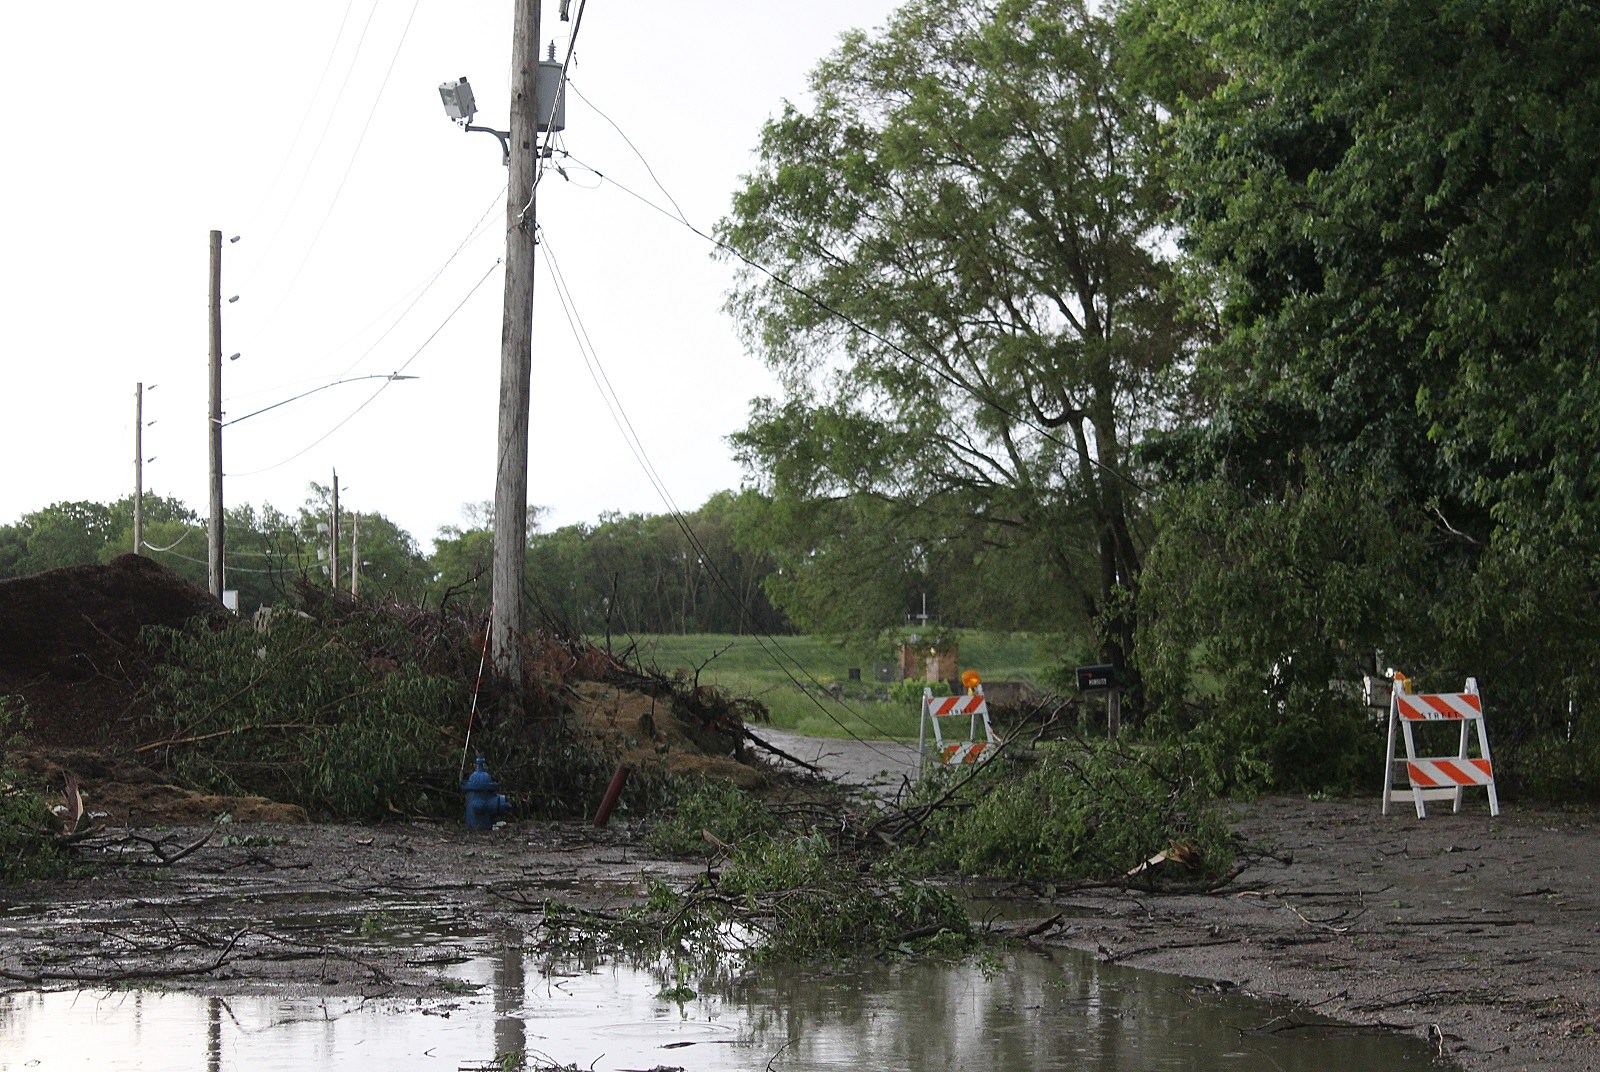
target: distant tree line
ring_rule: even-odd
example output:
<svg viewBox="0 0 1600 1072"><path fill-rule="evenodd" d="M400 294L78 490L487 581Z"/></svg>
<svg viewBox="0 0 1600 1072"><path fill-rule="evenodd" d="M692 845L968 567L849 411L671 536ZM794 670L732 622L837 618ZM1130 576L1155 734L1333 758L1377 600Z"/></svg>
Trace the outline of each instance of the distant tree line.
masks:
<svg viewBox="0 0 1600 1072"><path fill-rule="evenodd" d="M769 598L765 585L774 568L770 556L745 550L735 534L751 499L724 491L681 519L670 515L616 514L546 532L531 524L526 580L533 615L592 633L788 632L792 626ZM365 597L475 612L487 607L493 516L482 506L467 509L467 523L441 530L430 553L381 513L341 511L339 582L342 591L351 589L351 538L356 538L360 593ZM284 601L297 583L329 587L329 488L313 483L310 498L294 513L245 505L226 514L227 587L238 591L242 612ZM130 496L111 503L57 502L0 527L0 577L20 576L62 566L106 562L132 550L132 501ZM207 585L207 550L204 518L177 499L147 494L144 501L144 553L200 588Z"/></svg>
<svg viewBox="0 0 1600 1072"><path fill-rule="evenodd" d="M775 607L765 584L775 569L771 555L751 549L740 537L750 511L761 509L760 501L747 493L719 492L698 509L683 516L605 513L597 522L573 524L543 533L531 517L525 582L532 614L591 633L779 633L793 631L789 619ZM488 605L493 519L487 505L469 511L469 525L442 529L429 562L434 573L428 592L435 601L465 599L477 606Z"/></svg>

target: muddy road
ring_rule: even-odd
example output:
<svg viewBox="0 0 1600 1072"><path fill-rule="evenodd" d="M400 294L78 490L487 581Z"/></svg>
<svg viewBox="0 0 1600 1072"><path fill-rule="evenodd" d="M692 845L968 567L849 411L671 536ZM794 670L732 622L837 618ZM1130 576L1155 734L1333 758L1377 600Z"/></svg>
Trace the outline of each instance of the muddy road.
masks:
<svg viewBox="0 0 1600 1072"><path fill-rule="evenodd" d="M1035 890L1040 916L1065 911L1065 925L1042 938L1127 964L1222 980L1267 996L1282 996L1344 1020L1391 1025L1428 1037L1441 1055L1472 1069L1600 1069L1600 815L1508 807L1491 820L1481 794L1470 793L1462 815L1437 806L1421 821L1407 805L1381 816L1377 799L1311 801L1271 797L1234 808L1234 823L1252 863L1237 881L1215 895L1154 897L1114 890L1057 897ZM891 796L903 777L916 777L916 746L892 742L810 739L766 731L781 748L818 764L841 782Z"/></svg>
<svg viewBox="0 0 1600 1072"><path fill-rule="evenodd" d="M1212 895L1159 896L1121 891L1008 890L1013 915L1063 919L1036 941L1070 945L1110 961L1216 979L1221 987L1290 998L1334 1017L1393 1026L1433 1040L1437 1052L1468 1069L1587 1069L1600 1062L1600 827L1591 816L1509 807L1495 820L1474 800L1465 814L1380 815L1376 800L1324 801L1270 798L1237 807L1234 817L1251 864L1230 886ZM705 865L651 857L626 820L603 832L581 824L516 823L476 836L451 823L398 823L373 826L235 823L223 826L109 830L81 850L102 865L83 877L0 891L0 990L98 988L158 980L160 986L218 994L284 991L429 999L449 996L441 971L511 930L534 932L550 901L607 912L635 901L653 879L686 885ZM896 746L779 738L774 743L890 796L904 769L888 761Z"/></svg>

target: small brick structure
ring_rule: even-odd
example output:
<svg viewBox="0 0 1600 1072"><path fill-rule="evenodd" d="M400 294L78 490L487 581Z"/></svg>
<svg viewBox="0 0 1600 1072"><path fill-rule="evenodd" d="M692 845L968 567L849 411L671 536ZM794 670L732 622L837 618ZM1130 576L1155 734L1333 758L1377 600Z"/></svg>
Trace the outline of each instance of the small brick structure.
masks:
<svg viewBox="0 0 1600 1072"><path fill-rule="evenodd" d="M899 653L899 672L901 680L948 681L958 677L958 645L952 642L942 647L933 647L925 644L911 643L902 644Z"/></svg>

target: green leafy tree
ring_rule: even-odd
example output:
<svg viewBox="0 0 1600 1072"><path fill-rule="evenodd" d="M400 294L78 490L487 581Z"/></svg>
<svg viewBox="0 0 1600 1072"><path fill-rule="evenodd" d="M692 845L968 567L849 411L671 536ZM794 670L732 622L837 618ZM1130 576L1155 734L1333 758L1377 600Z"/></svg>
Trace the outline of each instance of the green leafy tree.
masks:
<svg viewBox="0 0 1600 1072"><path fill-rule="evenodd" d="M812 73L813 108L788 107L762 130L758 161L719 232L730 248L777 273L746 268L729 302L750 343L781 377L786 399L759 401L736 445L770 496L772 515L759 529L781 572L773 591L806 626L880 628L899 583L860 585L868 569L927 579L935 548L963 548L962 561L936 563L961 575L984 553L1005 556L1035 590L1058 593L1035 626L1099 619L1109 656L1120 660L1134 629L1121 594L1136 589L1142 554L1141 511L1128 473L1128 444L1162 416L1173 397L1185 331L1163 289L1169 274L1156 252L1163 195L1141 164L1155 113L1122 91L1110 24L1073 0L911 0L876 38L854 33Z"/></svg>
<svg viewBox="0 0 1600 1072"><path fill-rule="evenodd" d="M772 568L766 556L745 549L737 533L737 520L749 501L724 491L680 519L671 515L605 514L597 524L568 526L530 538L527 581L538 606L550 617L590 633L614 632L699 633L788 632L788 622L771 607L760 582Z"/></svg>
<svg viewBox="0 0 1600 1072"><path fill-rule="evenodd" d="M1301 463L1307 477L1281 497L1265 500L1219 479L1167 491L1158 513L1162 533L1148 558L1138 653L1152 694L1170 698L1152 724L1157 731L1191 738L1230 784L1264 781L1280 789L1347 788L1373 779L1382 738L1361 705L1361 674L1375 671L1373 652L1381 648L1396 665L1413 667L1429 630L1423 564L1427 553L1415 506L1392 513L1369 508L1378 491L1375 479L1336 472L1312 458Z"/></svg>
<svg viewBox="0 0 1600 1072"><path fill-rule="evenodd" d="M351 592L353 567L359 570L357 589L364 598L420 603L428 589L432 572L414 537L377 511L359 511L356 503L346 497L340 503L337 571L340 591ZM310 495L291 526L285 526L285 550L293 549L299 573L321 584L332 584L331 556L334 550L329 527L334 524L331 486L311 482ZM353 566L352 544L360 564Z"/></svg>
<svg viewBox="0 0 1600 1072"><path fill-rule="evenodd" d="M112 507L104 504L82 501L62 501L23 515L6 536L0 538L0 563L5 566L8 576L21 576L55 568L99 562L101 552L117 534L117 519Z"/></svg>
<svg viewBox="0 0 1600 1072"><path fill-rule="evenodd" d="M142 507L144 544L139 553L156 560L173 573L198 587L205 588L208 583L205 521L183 501L146 491ZM133 550L133 498L131 494L109 505L109 511L114 520L113 533L100 549L96 560L105 563Z"/></svg>
<svg viewBox="0 0 1600 1072"><path fill-rule="evenodd" d="M1600 336L1600 186L1600 40L1595 3L1555 0L1489 5L1437 0L1307 3L1296 0L1135 0L1120 21L1145 76L1140 85L1170 111L1167 166L1191 268L1187 289L1215 303L1221 336L1198 360L1199 381L1208 391L1202 419L1163 441L1150 458L1190 491L1229 500L1256 531L1267 576L1321 575L1328 563L1302 556L1326 551L1294 540L1297 509L1318 465L1360 479L1367 492L1346 524L1359 530L1372 514L1394 519L1402 542L1425 550L1406 570L1415 582L1409 616L1432 615L1409 668L1432 667L1442 684L1480 673L1501 713L1500 739L1528 743L1559 724L1577 745L1600 734L1581 711L1568 728L1566 700L1600 688L1596 611L1600 588L1600 480L1591 464L1600 447L1600 379L1593 374ZM1318 627L1329 642L1371 641L1394 632L1331 619ZM1239 613L1237 627L1256 630L1257 663L1290 639ZM1232 566L1217 559L1193 563L1212 584L1224 580ZM1185 604L1180 592L1158 596L1170 609ZM1161 538L1183 541L1190 529L1177 525Z"/></svg>
<svg viewBox="0 0 1600 1072"><path fill-rule="evenodd" d="M491 568L493 557L493 502L465 503L462 508L463 525L443 526L433 540L434 549L428 560L427 598L440 605L464 601L467 605L487 610L491 599ZM540 530L544 507L529 506L526 530L530 539Z"/></svg>

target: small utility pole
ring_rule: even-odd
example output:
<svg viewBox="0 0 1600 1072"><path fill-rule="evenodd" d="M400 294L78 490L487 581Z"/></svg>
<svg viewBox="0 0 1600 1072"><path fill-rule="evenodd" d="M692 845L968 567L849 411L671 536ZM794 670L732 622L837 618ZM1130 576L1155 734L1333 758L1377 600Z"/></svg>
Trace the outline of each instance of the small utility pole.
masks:
<svg viewBox="0 0 1600 1072"><path fill-rule="evenodd" d="M359 598L359 516L358 512L352 512L351 566L351 593L353 598Z"/></svg>
<svg viewBox="0 0 1600 1072"><path fill-rule="evenodd" d="M331 588L336 592L339 586L339 482L336 470L334 470L332 478L329 563L330 570Z"/></svg>
<svg viewBox="0 0 1600 1072"><path fill-rule="evenodd" d="M133 503L133 554L142 554L143 545L142 472L143 459L142 436L142 398L145 386L139 381L136 386L135 457L135 491Z"/></svg>
<svg viewBox="0 0 1600 1072"><path fill-rule="evenodd" d="M208 575L210 592L219 602L224 597L224 549L222 467L221 342L220 286L221 282L221 232L213 229L209 234L210 252L209 321L209 419L208 423L210 486L210 498L208 522Z"/></svg>
<svg viewBox="0 0 1600 1072"><path fill-rule="evenodd" d="M507 214L507 242L504 296L492 572L491 646L495 670L514 690L521 687L522 666L518 643L522 628L522 589L526 550L529 417L530 413L535 222L534 188L539 125L537 83L539 68L540 0L517 0L515 7Z"/></svg>

